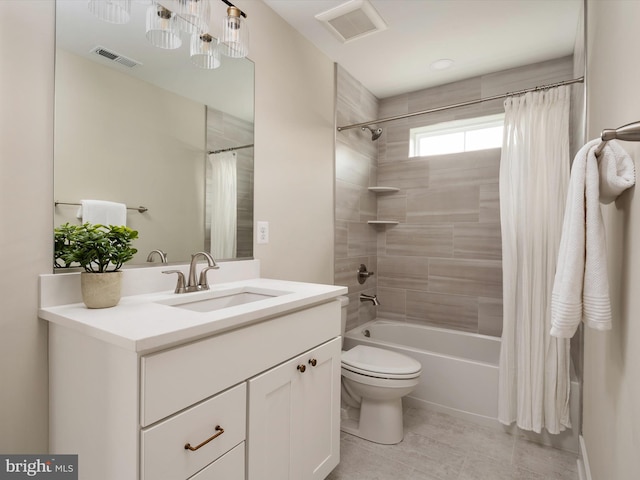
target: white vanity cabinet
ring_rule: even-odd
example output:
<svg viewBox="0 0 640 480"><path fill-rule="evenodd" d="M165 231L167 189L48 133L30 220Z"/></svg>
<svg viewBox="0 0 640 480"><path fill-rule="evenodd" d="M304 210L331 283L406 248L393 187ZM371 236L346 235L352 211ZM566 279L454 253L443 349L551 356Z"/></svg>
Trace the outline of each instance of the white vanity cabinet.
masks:
<svg viewBox="0 0 640 480"><path fill-rule="evenodd" d="M340 382L340 365L341 339L337 338L324 344L249 380L248 480L320 480L325 478L339 462Z"/></svg>
<svg viewBox="0 0 640 480"><path fill-rule="evenodd" d="M80 480L283 480L324 479L339 461L340 334L340 302L330 299L321 303L281 312L238 327L175 342L149 350L137 351L69 322L58 310L49 327L50 389L50 451L54 454L78 454Z"/></svg>

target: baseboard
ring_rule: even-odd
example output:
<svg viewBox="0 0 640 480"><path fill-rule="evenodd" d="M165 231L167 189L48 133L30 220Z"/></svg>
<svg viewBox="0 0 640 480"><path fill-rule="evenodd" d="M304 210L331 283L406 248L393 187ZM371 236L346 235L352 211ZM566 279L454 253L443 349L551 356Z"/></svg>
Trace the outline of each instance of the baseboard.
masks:
<svg viewBox="0 0 640 480"><path fill-rule="evenodd" d="M586 447L584 440L584 438L581 434L579 437L580 453L579 457L577 461L578 465L578 472L579 480L592 480L588 459Z"/></svg>

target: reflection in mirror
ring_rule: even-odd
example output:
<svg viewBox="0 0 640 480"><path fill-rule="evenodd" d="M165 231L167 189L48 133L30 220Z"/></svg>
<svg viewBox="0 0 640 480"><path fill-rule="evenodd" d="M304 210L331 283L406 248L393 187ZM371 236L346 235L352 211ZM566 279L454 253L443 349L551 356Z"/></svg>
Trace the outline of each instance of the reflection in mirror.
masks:
<svg viewBox="0 0 640 480"><path fill-rule="evenodd" d="M54 225L82 222L77 204L84 199L106 200L149 209L144 213L131 208L127 212L127 225L140 232L135 246L139 252L130 264L145 265L150 252L157 249L166 253L169 262L188 262L191 253L202 250L211 251L216 259L252 257L253 193L253 63L246 59L221 58L221 67L214 70L199 69L189 61L188 36L178 50L163 50L152 46L145 38L145 5L132 1L131 23L116 26L99 20L88 11L86 1L58 0L56 4L55 143L54 179L55 210ZM92 52L97 45L136 61L133 67L111 60ZM224 3L212 1L212 27L224 14ZM234 159L223 167L225 157ZM156 263L160 256L150 256Z"/></svg>

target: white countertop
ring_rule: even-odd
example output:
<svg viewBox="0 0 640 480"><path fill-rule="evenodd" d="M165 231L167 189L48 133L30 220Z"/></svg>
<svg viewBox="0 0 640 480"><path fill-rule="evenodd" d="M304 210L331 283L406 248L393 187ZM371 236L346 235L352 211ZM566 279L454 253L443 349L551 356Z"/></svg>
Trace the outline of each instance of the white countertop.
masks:
<svg viewBox="0 0 640 480"><path fill-rule="evenodd" d="M212 285L209 291L180 294L170 291L124 296L116 307L101 309L88 309L81 303L44 307L39 309L39 317L52 323L72 329L132 351L144 353L250 325L269 318L329 301L347 293L347 287L259 278ZM276 291L282 294L258 301L207 312L198 312L162 303L182 302L234 290L244 289Z"/></svg>

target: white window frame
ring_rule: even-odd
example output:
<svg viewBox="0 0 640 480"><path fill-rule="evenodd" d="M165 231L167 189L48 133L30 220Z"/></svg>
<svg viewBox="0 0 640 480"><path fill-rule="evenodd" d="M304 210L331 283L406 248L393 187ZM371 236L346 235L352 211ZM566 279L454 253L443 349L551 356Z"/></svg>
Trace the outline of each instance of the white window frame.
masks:
<svg viewBox="0 0 640 480"><path fill-rule="evenodd" d="M505 113L446 122L410 129L410 148L409 157L441 155L446 153L435 153L421 152L419 148L420 141L425 138L430 138L458 133L463 133L502 126L504 126ZM465 140L465 145L462 150L448 153L458 153L468 151ZM487 147L488 148L500 148L501 146Z"/></svg>

